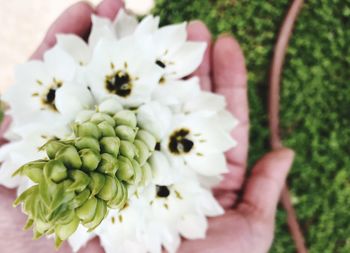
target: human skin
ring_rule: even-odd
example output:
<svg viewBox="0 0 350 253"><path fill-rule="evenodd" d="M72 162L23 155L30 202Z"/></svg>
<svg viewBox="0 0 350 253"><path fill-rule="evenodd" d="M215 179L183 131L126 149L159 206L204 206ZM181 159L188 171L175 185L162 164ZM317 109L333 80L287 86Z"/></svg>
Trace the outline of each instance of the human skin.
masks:
<svg viewBox="0 0 350 253"><path fill-rule="evenodd" d="M213 42L209 31L201 21L194 21L189 23L188 28L189 40L204 41L209 45L202 63L194 74L200 77L202 88L225 96L228 103L227 108L239 121L239 125L232 131L232 136L238 142L238 146L226 153L229 166L229 172L221 183L214 191L216 197L226 211L223 216L209 219L209 226L206 239L201 240L183 241L179 249L179 253L267 253L273 240L276 210L280 195L288 173L294 158L294 152L286 148L282 148L269 153L260 159L254 167L248 178L246 172L249 142L249 114L247 92L247 73L243 54L237 41L229 35L223 35ZM0 187L0 251L4 253L49 253L53 252L70 253L70 249L66 242L57 252L53 247L53 241L44 238L32 242L31 232L23 232L21 228L25 223L25 217L19 209L12 208L12 203L15 197L15 191ZM95 8L86 3L80 2L67 9L52 25L41 44L30 59L40 59L45 51L52 47L55 43L55 34L60 33L74 33L86 39L91 25L91 14L95 14L113 19L122 5L121 0L104 0ZM94 239L78 252L81 253L104 253L99 243L98 239Z"/></svg>

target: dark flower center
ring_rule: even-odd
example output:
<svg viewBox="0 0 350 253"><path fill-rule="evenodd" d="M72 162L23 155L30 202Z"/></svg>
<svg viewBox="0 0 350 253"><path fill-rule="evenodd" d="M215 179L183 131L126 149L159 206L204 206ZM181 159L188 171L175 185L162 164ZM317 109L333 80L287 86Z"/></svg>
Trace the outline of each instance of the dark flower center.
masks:
<svg viewBox="0 0 350 253"><path fill-rule="evenodd" d="M130 78L129 74L123 71L118 71L114 74L106 77L106 89L111 93L118 95L122 97L126 97L130 95L132 90L131 78Z"/></svg>
<svg viewBox="0 0 350 253"><path fill-rule="evenodd" d="M160 151L161 149L161 144L158 142L157 141L155 148L156 151Z"/></svg>
<svg viewBox="0 0 350 253"><path fill-rule="evenodd" d="M156 186L156 188L157 196L161 198L166 198L170 195L170 191L167 186Z"/></svg>
<svg viewBox="0 0 350 253"><path fill-rule="evenodd" d="M188 153L191 151L194 145L193 141L187 138L190 133L190 131L186 129L181 129L176 131L170 136L169 146L168 144L168 146L170 151L175 154L180 155L178 154Z"/></svg>
<svg viewBox="0 0 350 253"><path fill-rule="evenodd" d="M54 80L54 82L51 86L51 87L46 94L42 99L43 104L44 104L51 108L52 110L57 111L57 109L55 103L56 93L57 89L61 87L62 86L62 82L61 82Z"/></svg>

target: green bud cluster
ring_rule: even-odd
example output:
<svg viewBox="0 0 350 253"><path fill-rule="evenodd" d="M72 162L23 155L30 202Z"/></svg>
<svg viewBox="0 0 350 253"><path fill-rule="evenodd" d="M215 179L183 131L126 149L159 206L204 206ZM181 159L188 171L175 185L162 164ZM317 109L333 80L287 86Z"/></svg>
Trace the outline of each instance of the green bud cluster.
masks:
<svg viewBox="0 0 350 253"><path fill-rule="evenodd" d="M23 211L29 216L25 228L29 229L33 225L34 237L38 238L44 235L55 234L57 248L82 224L91 231L97 227L106 216L109 209L122 209L128 201L128 190L146 186L152 178L151 168L147 161L155 149L156 141L153 135L146 131L138 128L135 113L129 110L121 110L114 114L101 112L90 112L82 121L81 119L73 125L74 136L66 140L50 140L41 148L46 151L47 159L30 162L17 170L14 175L20 174L28 177L36 184L25 191L16 199L14 206L23 203Z"/></svg>

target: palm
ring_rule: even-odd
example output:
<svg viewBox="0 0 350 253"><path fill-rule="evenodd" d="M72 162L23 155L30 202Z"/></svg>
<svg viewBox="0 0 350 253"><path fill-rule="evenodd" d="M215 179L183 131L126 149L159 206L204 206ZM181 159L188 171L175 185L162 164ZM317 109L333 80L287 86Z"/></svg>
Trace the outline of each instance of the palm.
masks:
<svg viewBox="0 0 350 253"><path fill-rule="evenodd" d="M227 107L238 120L239 124L232 133L233 138L240 144L226 154L229 165L229 172L223 181L215 190L215 194L218 200L226 210L225 215L209 220L208 237L204 240L190 241L184 241L180 248L180 253L213 252L263 253L267 252L273 237L274 216L280 192L294 155L291 151L284 149L270 153L258 162L252 176L247 182L244 195L241 201L237 201L238 193L241 193L244 185L248 151L248 137L249 125L247 91L247 77L243 54L237 42L229 36L221 36L211 48L211 35L203 23L197 21L189 24L188 31L190 40L199 40L206 41L209 45L204 60L195 74L200 77L202 88L225 96L228 103ZM51 241L44 240L32 242L28 233L23 233L20 228L24 225L24 219L19 210L12 212L11 203L14 197L14 192L0 187L0 202L4 204L0 205L0 233L5 236L0 242L0 247L4 253L11 252L27 253L54 252ZM95 9L85 3L79 3L71 7L53 24L44 40L32 57L33 59L41 58L42 54L55 43L55 33L74 33L84 37L88 33L90 26L90 18L92 13L111 18L115 16L122 5L121 0L105 0ZM103 252L97 240L92 240L80 253L99 252ZM64 245L59 252L71 252L68 246ZM25 248L26 244L30 244L31 248Z"/></svg>

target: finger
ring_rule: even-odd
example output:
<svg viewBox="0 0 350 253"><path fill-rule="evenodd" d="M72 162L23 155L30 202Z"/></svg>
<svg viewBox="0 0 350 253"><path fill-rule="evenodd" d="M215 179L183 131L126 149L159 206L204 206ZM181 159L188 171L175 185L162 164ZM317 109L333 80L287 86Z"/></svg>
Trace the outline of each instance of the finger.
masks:
<svg viewBox="0 0 350 253"><path fill-rule="evenodd" d="M224 95L226 97L228 110L239 120L239 124L232 133L233 138L238 142L238 146L227 153L227 158L229 162L242 167L245 168L247 160L249 135L248 133L249 127L248 107L247 90L247 74L244 57L243 53L237 41L229 35L223 35L216 42L213 49L213 73L214 89L216 93Z"/></svg>
<svg viewBox="0 0 350 253"><path fill-rule="evenodd" d="M247 184L245 193L242 202L238 207L239 211L255 219L262 221L270 221L274 219L278 202L288 173L291 167L294 157L294 153L291 149L283 148L265 155L255 166L250 179Z"/></svg>
<svg viewBox="0 0 350 253"><path fill-rule="evenodd" d="M200 79L201 86L203 90L211 91L212 89L211 85L210 70L211 48L211 34L210 32L204 23L200 21L194 21L190 22L187 28L188 34L188 39L191 41L202 41L207 43L207 46L202 63L201 64L198 68L191 76L198 76Z"/></svg>
<svg viewBox="0 0 350 253"><path fill-rule="evenodd" d="M84 37L88 34L91 24L91 16L93 12L93 8L87 3L83 2L80 2L73 5L61 14L51 26L48 31L43 41L34 53L30 58L33 59L41 59L45 51L46 51L55 45L56 41L56 34L61 33L72 33L82 37Z"/></svg>
<svg viewBox="0 0 350 253"><path fill-rule="evenodd" d="M120 0L103 0L96 8L96 14L99 16L108 18L112 20L113 20L118 12L123 6L123 2Z"/></svg>

